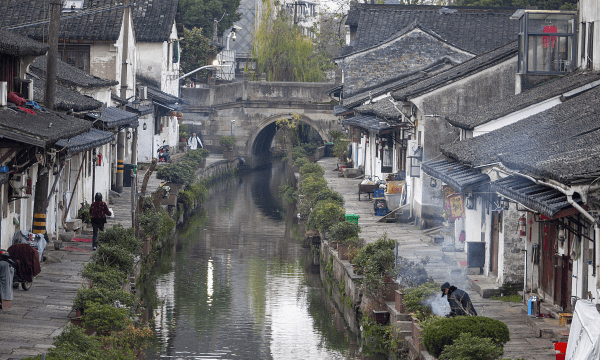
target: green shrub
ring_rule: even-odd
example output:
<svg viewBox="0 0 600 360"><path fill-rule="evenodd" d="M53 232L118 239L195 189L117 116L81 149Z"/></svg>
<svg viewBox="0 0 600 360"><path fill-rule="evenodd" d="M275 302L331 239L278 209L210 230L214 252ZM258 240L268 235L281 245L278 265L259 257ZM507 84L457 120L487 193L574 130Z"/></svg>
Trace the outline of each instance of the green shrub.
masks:
<svg viewBox="0 0 600 360"><path fill-rule="evenodd" d="M123 228L122 225L114 225L113 228L105 230L99 234L99 243L106 245L114 245L119 246L125 249L129 252L134 255L140 255L141 253L142 245L141 240L135 237L135 228Z"/></svg>
<svg viewBox="0 0 600 360"><path fill-rule="evenodd" d="M210 154L210 151L206 149L202 148L201 149L191 150L188 151L183 157L183 161L199 162L200 161L207 158Z"/></svg>
<svg viewBox="0 0 600 360"><path fill-rule="evenodd" d="M118 245L106 244L100 244L97 251L92 256L92 261L104 266L108 266L116 268L126 274L130 274L133 270L134 259L130 252Z"/></svg>
<svg viewBox="0 0 600 360"><path fill-rule="evenodd" d="M140 214L139 221L140 225L144 231L145 236L155 239L164 239L172 233L175 226L175 223L162 208L156 209L149 207Z"/></svg>
<svg viewBox="0 0 600 360"><path fill-rule="evenodd" d="M231 135L232 136L222 136L219 140L220 145L230 150L234 148L236 144L236 140L235 136Z"/></svg>
<svg viewBox="0 0 600 360"><path fill-rule="evenodd" d="M331 240L342 243L343 244L347 244L347 241L352 238L357 238L358 234L361 230L358 224L346 221L342 221L333 225L330 230L329 233Z"/></svg>
<svg viewBox="0 0 600 360"><path fill-rule="evenodd" d="M81 219L83 223L89 224L91 223L90 204L89 205L85 200L81 207L78 211L77 218Z"/></svg>
<svg viewBox="0 0 600 360"><path fill-rule="evenodd" d="M301 145L303 149L304 149L307 156L311 156L314 155L318 147L318 145L314 143L305 143Z"/></svg>
<svg viewBox="0 0 600 360"><path fill-rule="evenodd" d="M312 196L312 200L316 203L316 202L326 200L337 203L340 207L344 207L344 200L342 195L335 191L330 188L326 187L326 188L320 190L315 194Z"/></svg>
<svg viewBox="0 0 600 360"><path fill-rule="evenodd" d="M294 166L300 168L304 165L307 164L311 163L310 162L307 157L300 157L296 159L294 159Z"/></svg>
<svg viewBox="0 0 600 360"><path fill-rule="evenodd" d="M423 343L429 353L436 357L439 357L445 346L453 344L456 339L463 333L468 333L480 338L489 338L496 344L504 344L510 340L508 327L502 321L480 316L456 316L458 317L444 318L432 322L423 328L422 335Z"/></svg>
<svg viewBox="0 0 600 360"><path fill-rule="evenodd" d="M500 358L503 353L503 349L502 345L495 344L490 338L481 338L468 333L461 333L452 345L445 346L440 356L440 360L495 360Z"/></svg>
<svg viewBox="0 0 600 360"><path fill-rule="evenodd" d="M300 167L299 172L301 175L305 176L309 174L314 174L312 175L323 177L324 175L324 169L318 164L309 162Z"/></svg>
<svg viewBox="0 0 600 360"><path fill-rule="evenodd" d="M381 237L376 242L368 244L363 248L359 252L354 260L354 270L356 274L362 275L363 271L369 260L377 251L382 249L389 251L394 256L395 244L395 240L388 238L386 233Z"/></svg>
<svg viewBox="0 0 600 360"><path fill-rule="evenodd" d="M88 262L83 269L82 276L92 281L93 287L102 287L110 289L120 289L127 280L127 275L121 271L115 268L94 262Z"/></svg>
<svg viewBox="0 0 600 360"><path fill-rule="evenodd" d="M181 184L185 185L191 183L195 178L195 171L198 167L197 163L194 167L188 162L182 162L180 163L171 163L160 167L156 173L157 178L170 182Z"/></svg>
<svg viewBox="0 0 600 360"><path fill-rule="evenodd" d="M90 301L88 301L85 308L85 312L82 318L83 327L93 327L99 335L105 336L111 334L109 333L123 330L131 321L128 317L127 309L123 307L116 307L110 304L102 304Z"/></svg>
<svg viewBox="0 0 600 360"><path fill-rule="evenodd" d="M306 158L306 152L304 148L300 146L299 146L292 148L292 158L294 161L300 158ZM307 160L308 162L308 159Z"/></svg>
<svg viewBox="0 0 600 360"><path fill-rule="evenodd" d="M420 263L415 262L407 259L403 257L399 256L397 260L398 276L398 282L401 287L408 288L417 287L423 284L432 280L427 274L427 272L424 266L428 263L429 257L422 259Z"/></svg>
<svg viewBox="0 0 600 360"><path fill-rule="evenodd" d="M77 290L77 294L73 302L73 310L84 310L88 301L103 304L114 304L118 300L122 305L133 306L134 302L134 298L133 295L121 289L111 289L99 287L85 288L83 287Z"/></svg>
<svg viewBox="0 0 600 360"><path fill-rule="evenodd" d="M427 282L416 287L406 288L404 291L404 303L406 311L413 314L417 319L422 320L431 315L431 307L427 305L423 305L423 302L440 291L440 286L437 282L431 281L432 282Z"/></svg>
<svg viewBox="0 0 600 360"><path fill-rule="evenodd" d="M328 232L331 226L337 223L345 220L345 210L336 203L325 201L321 201L316 204L310 213L306 225L308 229L315 229L321 232Z"/></svg>
<svg viewBox="0 0 600 360"><path fill-rule="evenodd" d="M307 197L311 200L314 199L315 195L322 191L322 190L327 189L327 181L322 177L318 176L314 176L312 173L307 176L302 178L302 183L301 181L299 192L303 195Z"/></svg>

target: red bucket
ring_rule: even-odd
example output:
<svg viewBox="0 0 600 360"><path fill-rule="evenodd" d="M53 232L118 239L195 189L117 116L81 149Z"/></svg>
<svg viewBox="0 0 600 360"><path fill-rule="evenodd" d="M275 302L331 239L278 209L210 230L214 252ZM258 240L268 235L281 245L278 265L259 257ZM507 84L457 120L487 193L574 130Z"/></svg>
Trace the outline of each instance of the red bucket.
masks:
<svg viewBox="0 0 600 360"><path fill-rule="evenodd" d="M556 356L556 360L565 360L566 353L567 347L567 342L557 342L554 344L555 348Z"/></svg>

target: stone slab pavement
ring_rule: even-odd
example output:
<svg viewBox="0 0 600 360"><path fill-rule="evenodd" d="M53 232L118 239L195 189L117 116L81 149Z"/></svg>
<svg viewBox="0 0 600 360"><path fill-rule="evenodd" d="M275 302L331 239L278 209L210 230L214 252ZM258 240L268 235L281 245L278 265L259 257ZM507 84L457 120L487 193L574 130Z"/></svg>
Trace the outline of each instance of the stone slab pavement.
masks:
<svg viewBox="0 0 600 360"><path fill-rule="evenodd" d="M429 275L438 283L443 283L447 281L468 292L473 303L479 315L494 318L504 322L509 327L511 340L505 345L503 359L514 359L521 358L531 360L546 360L555 359L554 345L551 339L539 337L539 333L527 325L522 314L525 305L521 303L507 303L497 300L484 299L475 291L471 288L463 268L456 264L446 261L441 245L434 244L432 238L410 223L381 223L377 222L381 217L374 215L372 199L368 201L368 196L362 193L360 202L358 196L358 184L363 180L339 177L340 172L336 171L337 163L336 158L323 158L317 162L325 169L325 178L331 188L338 192L344 197L346 213L356 214L360 216L358 222L361 228L360 236L365 239L367 243L374 242L384 234L397 241L399 248L399 255L414 261L429 260L425 267Z"/></svg>

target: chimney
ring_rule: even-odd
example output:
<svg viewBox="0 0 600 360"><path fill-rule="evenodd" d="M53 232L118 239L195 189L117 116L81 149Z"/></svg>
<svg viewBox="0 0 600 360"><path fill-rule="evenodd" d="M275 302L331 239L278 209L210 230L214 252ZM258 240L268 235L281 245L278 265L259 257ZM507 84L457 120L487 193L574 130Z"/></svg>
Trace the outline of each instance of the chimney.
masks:
<svg viewBox="0 0 600 360"><path fill-rule="evenodd" d="M0 106L5 107L7 106L7 90L8 86L7 82L2 81L1 83L0 81Z"/></svg>
<svg viewBox="0 0 600 360"><path fill-rule="evenodd" d="M29 101L33 101L34 93L33 84L33 80L31 79L26 79L28 80L23 80L22 91L23 91L23 95L26 95L26 99Z"/></svg>
<svg viewBox="0 0 600 360"><path fill-rule="evenodd" d="M147 100L147 86L139 86L139 87L138 91L140 100Z"/></svg>

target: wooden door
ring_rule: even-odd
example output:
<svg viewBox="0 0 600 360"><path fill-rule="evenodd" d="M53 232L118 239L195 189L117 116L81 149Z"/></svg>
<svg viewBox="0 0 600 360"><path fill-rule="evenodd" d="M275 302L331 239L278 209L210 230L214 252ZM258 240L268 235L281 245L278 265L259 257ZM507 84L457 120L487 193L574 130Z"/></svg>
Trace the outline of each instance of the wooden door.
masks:
<svg viewBox="0 0 600 360"><path fill-rule="evenodd" d="M492 245L490 248L490 260L491 264L490 269L493 274L498 275L498 262L499 240L499 235L501 223L501 213L493 212L492 217Z"/></svg>

